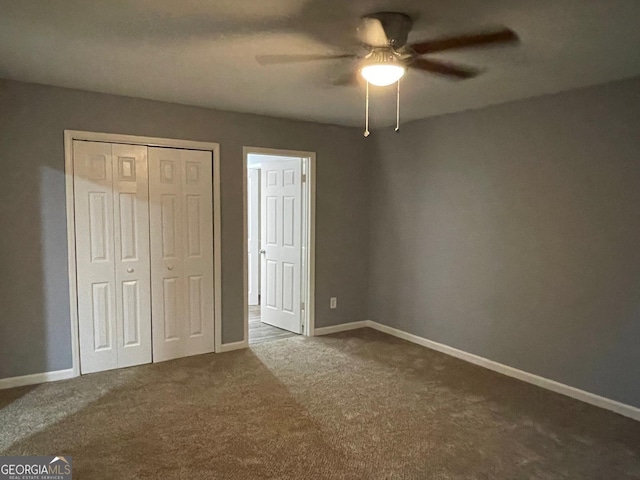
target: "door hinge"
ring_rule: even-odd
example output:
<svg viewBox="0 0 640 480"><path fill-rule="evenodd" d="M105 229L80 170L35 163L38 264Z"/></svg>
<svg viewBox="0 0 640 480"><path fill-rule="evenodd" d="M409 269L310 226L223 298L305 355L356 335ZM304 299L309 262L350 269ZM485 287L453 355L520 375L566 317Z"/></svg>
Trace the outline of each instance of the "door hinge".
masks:
<svg viewBox="0 0 640 480"><path fill-rule="evenodd" d="M302 181L303 183L306 182L307 176L304 172L302 175Z"/></svg>
<svg viewBox="0 0 640 480"><path fill-rule="evenodd" d="M305 303L303 302L301 302L301 310L304 311L305 309Z"/></svg>

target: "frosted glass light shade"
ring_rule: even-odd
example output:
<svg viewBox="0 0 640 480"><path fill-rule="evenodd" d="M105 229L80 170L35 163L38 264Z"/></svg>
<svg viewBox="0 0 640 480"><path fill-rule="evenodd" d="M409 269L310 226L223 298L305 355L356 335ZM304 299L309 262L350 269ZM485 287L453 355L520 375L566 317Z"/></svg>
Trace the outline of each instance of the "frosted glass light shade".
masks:
<svg viewBox="0 0 640 480"><path fill-rule="evenodd" d="M362 76L370 83L377 86L388 86L398 81L405 73L405 67L395 64L386 64L378 64L368 65L362 68L361 71Z"/></svg>

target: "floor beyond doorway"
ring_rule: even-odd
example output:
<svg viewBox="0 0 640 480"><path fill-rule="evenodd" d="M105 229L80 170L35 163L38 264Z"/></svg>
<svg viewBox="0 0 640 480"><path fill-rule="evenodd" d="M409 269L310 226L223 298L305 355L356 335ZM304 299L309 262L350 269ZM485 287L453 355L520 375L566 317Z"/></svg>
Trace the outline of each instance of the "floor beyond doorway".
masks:
<svg viewBox="0 0 640 480"><path fill-rule="evenodd" d="M263 323L260 319L260 305L249 306L249 344L253 345L296 336L294 333Z"/></svg>
<svg viewBox="0 0 640 480"><path fill-rule="evenodd" d="M547 479L614 480L637 479L640 472L640 423L367 328L323 337L297 336L230 353L205 355L89 375L65 381L0 391L0 455L68 454L73 457L74 478L107 479L161 478L166 479L392 479Z"/></svg>

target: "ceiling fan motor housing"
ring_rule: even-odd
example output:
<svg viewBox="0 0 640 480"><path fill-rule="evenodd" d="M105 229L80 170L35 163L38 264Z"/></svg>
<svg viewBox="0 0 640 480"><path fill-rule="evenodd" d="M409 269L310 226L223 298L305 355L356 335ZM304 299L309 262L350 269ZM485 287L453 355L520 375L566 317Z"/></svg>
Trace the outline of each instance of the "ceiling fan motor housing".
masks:
<svg viewBox="0 0 640 480"><path fill-rule="evenodd" d="M394 12L379 12L367 15L363 18L370 18L378 20L382 26L388 40L388 45L394 48L401 48L407 43L408 35L413 25L413 20L406 14Z"/></svg>
<svg viewBox="0 0 640 480"><path fill-rule="evenodd" d="M398 64L402 65L402 62L398 53L394 51L394 49L390 47L382 47L380 48L373 48L369 54L364 58L361 64L361 68L363 66L375 64Z"/></svg>

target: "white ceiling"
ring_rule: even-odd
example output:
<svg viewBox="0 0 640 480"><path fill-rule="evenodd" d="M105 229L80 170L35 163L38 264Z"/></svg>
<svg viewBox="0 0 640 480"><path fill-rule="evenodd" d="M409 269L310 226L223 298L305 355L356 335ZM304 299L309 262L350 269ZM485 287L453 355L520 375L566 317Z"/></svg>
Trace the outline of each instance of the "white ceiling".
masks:
<svg viewBox="0 0 640 480"><path fill-rule="evenodd" d="M357 51L355 31L360 15L385 10L409 13L416 21L408 41L505 25L519 33L522 45L443 54L439 57L485 68L486 72L476 79L455 82L418 72L409 72L402 83L402 117L405 121L640 75L640 0L350 0L0 0L0 77L20 80L222 109L348 125L363 125L364 97L363 88L332 86L331 81L345 73L354 64L347 60L261 67L253 57L258 54L336 53ZM395 113L393 88L375 90L371 107L375 125L392 125Z"/></svg>

